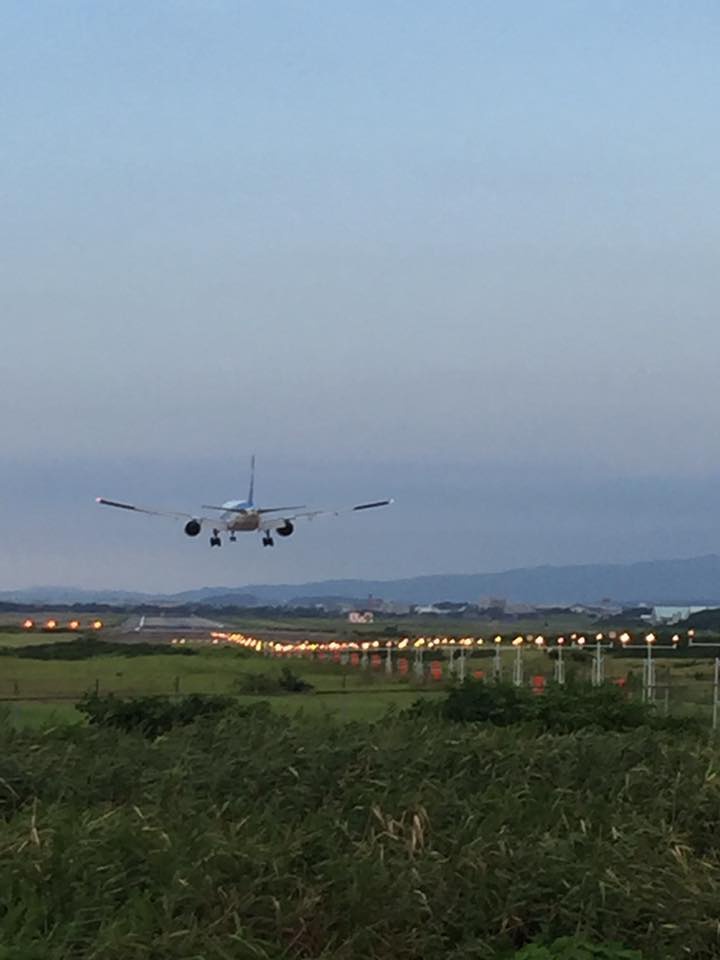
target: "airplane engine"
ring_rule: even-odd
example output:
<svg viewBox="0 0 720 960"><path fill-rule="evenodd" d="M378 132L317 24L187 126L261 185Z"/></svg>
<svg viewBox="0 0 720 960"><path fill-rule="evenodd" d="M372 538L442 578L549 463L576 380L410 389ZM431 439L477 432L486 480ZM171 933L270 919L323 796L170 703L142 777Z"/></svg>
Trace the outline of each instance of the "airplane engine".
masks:
<svg viewBox="0 0 720 960"><path fill-rule="evenodd" d="M283 526L278 527L275 532L282 537L289 537L294 531L294 527L293 523L289 520L285 520Z"/></svg>
<svg viewBox="0 0 720 960"><path fill-rule="evenodd" d="M185 534L191 537L197 536L201 531L201 524L198 520L192 519L185 525L184 530Z"/></svg>

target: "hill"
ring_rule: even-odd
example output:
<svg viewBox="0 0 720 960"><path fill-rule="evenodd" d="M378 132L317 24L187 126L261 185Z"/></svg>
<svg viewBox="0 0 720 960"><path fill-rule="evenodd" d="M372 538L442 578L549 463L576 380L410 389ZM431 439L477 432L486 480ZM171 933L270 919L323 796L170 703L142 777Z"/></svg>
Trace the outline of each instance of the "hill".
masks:
<svg viewBox="0 0 720 960"><path fill-rule="evenodd" d="M720 556L714 554L697 558L648 561L626 564L597 564L522 568L492 573L432 575L393 580L344 579L304 583L207 587L170 594L153 594L127 591L74 589L70 587L47 587L0 591L0 601L35 603L108 602L121 604L142 603L202 603L208 605L276 605L319 596L364 599L371 595L402 603L431 603L435 601L476 601L482 597L499 596L513 602L536 604L594 603L606 597L623 604L653 604L708 605L720 603Z"/></svg>

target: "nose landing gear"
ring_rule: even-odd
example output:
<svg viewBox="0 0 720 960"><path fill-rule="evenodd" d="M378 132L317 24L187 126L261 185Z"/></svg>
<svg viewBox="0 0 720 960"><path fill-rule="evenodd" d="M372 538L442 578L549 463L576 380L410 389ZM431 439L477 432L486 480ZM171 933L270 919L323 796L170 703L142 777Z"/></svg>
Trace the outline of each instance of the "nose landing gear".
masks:
<svg viewBox="0 0 720 960"><path fill-rule="evenodd" d="M268 533L264 535L262 540L263 546L270 547L274 546L274 540L272 536Z"/></svg>
<svg viewBox="0 0 720 960"><path fill-rule="evenodd" d="M210 537L210 547L220 547L222 544L219 534L219 532L216 528L213 532L213 536Z"/></svg>

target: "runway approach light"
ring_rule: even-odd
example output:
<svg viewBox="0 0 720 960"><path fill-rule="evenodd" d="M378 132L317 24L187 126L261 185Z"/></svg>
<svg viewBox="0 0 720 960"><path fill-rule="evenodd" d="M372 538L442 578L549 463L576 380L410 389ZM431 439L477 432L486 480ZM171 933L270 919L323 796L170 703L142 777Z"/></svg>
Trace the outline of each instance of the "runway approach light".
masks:
<svg viewBox="0 0 720 960"><path fill-rule="evenodd" d="M80 624L78 620L73 620L69 622L69 629L73 631L75 631L79 629Z"/></svg>
<svg viewBox="0 0 720 960"><path fill-rule="evenodd" d="M104 625L102 621L103 620L97 619L95 621L94 619L92 626L94 630L100 630L102 629Z"/></svg>
<svg viewBox="0 0 720 960"><path fill-rule="evenodd" d="M24 630L31 630L35 627L34 621L28 618L24 621L22 625Z"/></svg>
<svg viewBox="0 0 720 960"><path fill-rule="evenodd" d="M48 630L55 630L57 626L57 621L53 620L55 619L51 619L46 622L45 627Z"/></svg>
<svg viewBox="0 0 720 960"><path fill-rule="evenodd" d="M626 632L621 634L619 638L622 645L624 646L628 643L630 642L630 635Z"/></svg>

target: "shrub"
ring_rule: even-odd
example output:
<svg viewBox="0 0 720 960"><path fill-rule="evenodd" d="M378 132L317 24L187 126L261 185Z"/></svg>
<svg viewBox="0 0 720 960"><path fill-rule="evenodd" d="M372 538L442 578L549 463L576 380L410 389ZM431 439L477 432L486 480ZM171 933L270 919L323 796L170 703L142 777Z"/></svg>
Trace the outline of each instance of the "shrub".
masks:
<svg viewBox="0 0 720 960"><path fill-rule="evenodd" d="M283 693L300 693L307 692L313 689L312 685L293 673L289 667L283 666L279 676L262 672L256 672L245 673L236 678L232 686L233 692L245 694L277 695Z"/></svg>
<svg viewBox="0 0 720 960"><path fill-rule="evenodd" d="M233 692L243 694L257 694L270 695L278 693L278 681L276 676L262 672L247 672L239 675L232 683L232 688Z"/></svg>
<svg viewBox="0 0 720 960"><path fill-rule="evenodd" d="M441 710L443 718L464 722L488 722L498 726L504 726L532 719L535 711L534 697L526 690L502 683L488 684L483 681L469 679L449 692Z"/></svg>
<svg viewBox="0 0 720 960"><path fill-rule="evenodd" d="M126 732L137 730L150 737L157 737L176 726L190 723L201 717L214 716L237 705L232 698L220 696L189 695L177 700L160 697L144 697L125 700L112 696L99 697L93 694L87 696L77 704L77 709L86 715L90 724L116 728Z"/></svg>
<svg viewBox="0 0 720 960"><path fill-rule="evenodd" d="M701 732L702 722L695 717L674 718L657 716L652 706L628 698L615 685L605 685L595 688L584 686L551 686L541 695L534 694L527 689L502 683L492 684L468 678L463 684L451 689L446 698L439 706L418 703L411 709L418 715L431 715L434 711L444 719L460 722L483 722L502 727L530 721L548 732L567 733L587 727L594 727L609 731L620 731L645 726L661 729Z"/></svg>
<svg viewBox="0 0 720 960"><path fill-rule="evenodd" d="M313 688L312 684L305 681L300 677L293 673L289 667L283 666L277 682L281 689L287 692L300 693L309 691Z"/></svg>

